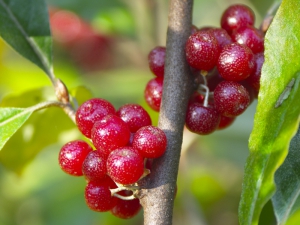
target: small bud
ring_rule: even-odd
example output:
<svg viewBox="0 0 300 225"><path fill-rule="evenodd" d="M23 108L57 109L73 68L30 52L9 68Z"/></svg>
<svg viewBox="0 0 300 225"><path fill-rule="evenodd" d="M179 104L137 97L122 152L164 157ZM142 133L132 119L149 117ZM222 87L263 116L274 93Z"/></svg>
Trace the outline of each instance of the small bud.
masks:
<svg viewBox="0 0 300 225"><path fill-rule="evenodd" d="M56 79L55 86L55 93L57 97L58 100L63 103L69 103L70 99L69 101L69 94L67 89L65 85L60 79Z"/></svg>

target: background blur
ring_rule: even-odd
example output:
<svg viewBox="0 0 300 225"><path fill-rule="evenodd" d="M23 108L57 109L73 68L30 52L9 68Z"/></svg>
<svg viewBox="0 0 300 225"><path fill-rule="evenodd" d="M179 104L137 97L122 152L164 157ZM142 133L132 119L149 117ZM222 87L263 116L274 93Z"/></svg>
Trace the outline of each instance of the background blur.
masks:
<svg viewBox="0 0 300 225"><path fill-rule="evenodd" d="M153 76L148 68L147 61L147 53L157 45L165 45L168 8L168 0L48 0L52 33L54 37L54 66L56 76L63 80L73 95L77 97L79 103L93 96L108 99L117 108L126 103L138 103L144 106L151 115L154 125L157 123L158 114L147 107L142 95L146 84ZM83 197L85 182L83 178L70 177L60 170L57 160L60 147L67 142L81 137L73 123L58 109L50 109L34 114L20 131L11 139L0 153L0 225L111 225L120 224L143 225L142 212L132 220L121 220L114 217L109 213L96 213L87 208ZM185 131L182 156L178 180L178 192L175 202L174 225L194 225L198 224L217 225L238 225L237 213L242 181L244 163L248 154L248 138L251 131L256 104L255 100L249 109L235 121L233 125L225 130L216 132L208 136L198 136ZM54 99L54 94L50 82L40 69L21 57L0 39L0 106L26 107L46 99ZM197 27L208 26L218 26L222 13L230 4L237 3L247 4L256 12L256 27L260 24L263 16L273 1L269 0L234 1L226 0L194 0L193 22ZM260 225L275 224L271 203L268 203L262 213ZM298 215L294 215L287 224L299 224Z"/></svg>

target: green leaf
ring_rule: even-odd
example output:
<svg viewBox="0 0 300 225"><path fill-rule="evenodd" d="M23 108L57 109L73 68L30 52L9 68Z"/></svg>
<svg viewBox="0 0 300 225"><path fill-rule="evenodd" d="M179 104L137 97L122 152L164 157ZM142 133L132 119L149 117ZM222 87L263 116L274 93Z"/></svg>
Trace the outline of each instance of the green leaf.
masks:
<svg viewBox="0 0 300 225"><path fill-rule="evenodd" d="M272 199L273 206L275 214L278 224L283 225L287 220L294 212L300 208L300 156L300 128L291 141L289 149L289 153L284 162L276 172L275 174L276 192Z"/></svg>
<svg viewBox="0 0 300 225"><path fill-rule="evenodd" d="M13 108L0 108L0 151L6 143L10 138L25 122L30 116L31 115L33 111L29 109Z"/></svg>
<svg viewBox="0 0 300 225"><path fill-rule="evenodd" d="M290 141L298 128L300 107L299 101L300 97L300 90L299 86L300 78L300 57L299 53L300 45L299 39L300 35L300 20L298 19L300 12L300 1L296 0L284 0L275 16L273 21L265 37L265 62L262 69L261 85L255 117L253 130L250 137L249 144L250 154L246 162L242 193L239 209L239 220L241 225L253 225L258 223L259 216L263 207L273 194L275 189L274 180L274 173L284 160L286 156Z"/></svg>
<svg viewBox="0 0 300 225"><path fill-rule="evenodd" d="M0 0L0 36L19 53L45 71L48 76L52 79L54 78L52 66L52 41L48 17L48 12L46 4L44 0Z"/></svg>

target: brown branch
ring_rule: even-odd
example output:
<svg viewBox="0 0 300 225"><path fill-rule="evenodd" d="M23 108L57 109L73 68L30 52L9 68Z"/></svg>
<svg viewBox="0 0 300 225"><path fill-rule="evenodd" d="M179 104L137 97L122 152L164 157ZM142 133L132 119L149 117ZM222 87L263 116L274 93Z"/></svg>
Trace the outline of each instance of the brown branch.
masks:
<svg viewBox="0 0 300 225"><path fill-rule="evenodd" d="M139 193L140 201L144 209L144 225L148 225L152 224L159 225L167 225L172 224L172 217L175 191L180 155L187 103L193 89L193 80L188 66L185 59L185 44L190 33L191 27L192 10L193 0L171 0L170 2L167 38L165 72L163 92L162 102L160 110L159 126L166 133L168 144L166 152L161 158L154 160L151 174L144 179L140 185L143 187Z"/></svg>

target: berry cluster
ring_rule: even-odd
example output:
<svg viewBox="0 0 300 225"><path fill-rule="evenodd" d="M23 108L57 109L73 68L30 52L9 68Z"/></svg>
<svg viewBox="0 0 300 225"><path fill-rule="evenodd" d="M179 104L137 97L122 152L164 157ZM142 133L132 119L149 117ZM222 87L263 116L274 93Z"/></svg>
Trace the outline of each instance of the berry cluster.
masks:
<svg viewBox="0 0 300 225"><path fill-rule="evenodd" d="M236 117L243 113L256 96L257 97L260 85L260 77L262 65L264 61L264 33L254 27L255 17L254 13L248 6L237 4L231 6L226 9L221 18L221 28L209 27L204 27L199 29L193 25L185 47L186 59L189 65L199 87L197 91L191 96L188 106L186 117L186 127L192 132L203 135L209 134L218 129L224 129L233 123ZM148 58L150 69L156 77L148 82L144 93L146 101L152 109L159 111L162 94L162 89L164 73L165 55L165 47L156 47L149 53Z"/></svg>
<svg viewBox="0 0 300 225"><path fill-rule="evenodd" d="M63 171L74 176L84 176L87 182L85 190L85 197L88 207L95 211L102 212L109 211L115 216L126 219L132 217L138 213L141 207L138 199L135 199L134 193L137 188L136 182L150 172L147 166L152 159L159 157L164 154L167 144L167 140L164 132L157 127L153 126L149 115L139 104L125 104L116 111L113 105L104 99L94 98L83 103L78 109L76 113L76 121L78 128L85 136L91 140L95 149L85 141L79 140L72 141L64 145L61 149L59 155L59 164Z"/></svg>

